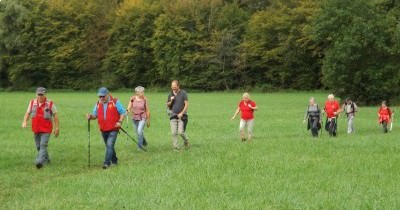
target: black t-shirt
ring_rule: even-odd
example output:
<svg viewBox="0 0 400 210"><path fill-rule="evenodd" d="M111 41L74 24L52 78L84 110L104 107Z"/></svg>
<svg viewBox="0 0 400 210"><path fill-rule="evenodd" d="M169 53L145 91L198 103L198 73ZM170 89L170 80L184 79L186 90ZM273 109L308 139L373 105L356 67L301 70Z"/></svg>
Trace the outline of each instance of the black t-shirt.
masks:
<svg viewBox="0 0 400 210"><path fill-rule="evenodd" d="M167 101L169 102L172 100L170 99L173 95L174 97L174 101L173 99L172 106L169 108L171 109L173 113L178 114L184 109L185 103L183 102L188 101L188 97L186 91L182 90L180 90L175 96L171 90L170 95L169 93L168 97ZM186 113L187 112L183 113L186 114Z"/></svg>

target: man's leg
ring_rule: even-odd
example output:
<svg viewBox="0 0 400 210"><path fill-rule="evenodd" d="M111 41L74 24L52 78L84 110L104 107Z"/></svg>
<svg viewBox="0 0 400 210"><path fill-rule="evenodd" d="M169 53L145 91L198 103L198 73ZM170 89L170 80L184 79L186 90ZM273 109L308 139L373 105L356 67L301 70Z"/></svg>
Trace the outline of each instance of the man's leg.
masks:
<svg viewBox="0 0 400 210"><path fill-rule="evenodd" d="M330 128L330 127L331 122L330 121L327 117L325 125L325 130L329 132Z"/></svg>
<svg viewBox="0 0 400 210"><path fill-rule="evenodd" d="M37 160L39 156L40 146L40 134L34 134L35 145L38 153L37 153L36 158ZM36 163L36 160L35 161Z"/></svg>
<svg viewBox="0 0 400 210"><path fill-rule="evenodd" d="M40 133L39 135L38 133L40 140L40 147L38 156L36 160L36 166L39 168L41 168L43 164L47 162L48 158L48 153L47 149L49 140L50 134L46 133Z"/></svg>
<svg viewBox="0 0 400 210"><path fill-rule="evenodd" d="M335 138L337 135L337 118L333 118L335 119L332 119L333 124L332 129L332 133Z"/></svg>
<svg viewBox="0 0 400 210"><path fill-rule="evenodd" d="M170 122L171 132L173 143L173 148L175 149L179 149L178 138L178 120L176 119L171 119Z"/></svg>
<svg viewBox="0 0 400 210"><path fill-rule="evenodd" d="M185 115L184 119L182 120L184 124L184 125L183 129L185 133L186 131L186 130L188 122L188 115Z"/></svg>
<svg viewBox="0 0 400 210"><path fill-rule="evenodd" d="M329 124L329 135L332 136L333 136L334 130L334 120L332 117L331 120L330 118L328 122Z"/></svg>
<svg viewBox="0 0 400 210"><path fill-rule="evenodd" d="M189 146L188 139L185 133L184 126L184 124L183 120L179 119L178 120L178 135L180 135L184 141L184 146L187 147Z"/></svg>
<svg viewBox="0 0 400 210"><path fill-rule="evenodd" d="M114 164L118 164L118 160L116 151L115 150L115 145L117 140L118 132L119 131L113 131L111 132L110 133L110 134L108 138L109 138L112 143L111 143L113 154L112 152L111 163Z"/></svg>
<svg viewBox="0 0 400 210"><path fill-rule="evenodd" d="M241 140L243 143L246 139L245 138L245 134L244 130L246 125L246 121L242 119L240 120L239 129Z"/></svg>
<svg viewBox="0 0 400 210"><path fill-rule="evenodd" d="M354 121L354 116L351 116L351 114L348 118L348 126L347 133L349 134L354 132L354 127L353 129L354 123L353 125Z"/></svg>
<svg viewBox="0 0 400 210"><path fill-rule="evenodd" d="M387 122L385 121L383 121L382 126L383 124L383 129L384 133L387 133L388 131L387 126Z"/></svg>
<svg viewBox="0 0 400 210"><path fill-rule="evenodd" d="M109 148L109 145L108 140L110 132L102 132L102 135L105 146L105 158L103 164L103 168L105 169L109 167L111 163L111 159L112 155L113 152L111 148Z"/></svg>

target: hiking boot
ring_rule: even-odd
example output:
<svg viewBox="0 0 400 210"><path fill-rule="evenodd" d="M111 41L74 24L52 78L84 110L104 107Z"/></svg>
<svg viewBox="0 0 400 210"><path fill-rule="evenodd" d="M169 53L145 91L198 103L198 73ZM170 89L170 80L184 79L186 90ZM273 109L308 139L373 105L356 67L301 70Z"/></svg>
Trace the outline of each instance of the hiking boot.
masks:
<svg viewBox="0 0 400 210"><path fill-rule="evenodd" d="M188 141L184 141L184 145L185 149L189 149L190 147L189 141L187 140Z"/></svg>
<svg viewBox="0 0 400 210"><path fill-rule="evenodd" d="M107 169L111 166L108 164L104 164L102 168L105 169Z"/></svg>
<svg viewBox="0 0 400 210"><path fill-rule="evenodd" d="M41 163L36 163L36 168L39 169L43 167L43 164Z"/></svg>

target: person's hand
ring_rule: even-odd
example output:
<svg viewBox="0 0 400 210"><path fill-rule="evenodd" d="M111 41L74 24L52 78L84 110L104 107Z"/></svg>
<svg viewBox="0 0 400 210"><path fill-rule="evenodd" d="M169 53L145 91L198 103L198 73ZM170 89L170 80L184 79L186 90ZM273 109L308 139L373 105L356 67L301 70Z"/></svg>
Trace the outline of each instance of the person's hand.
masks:
<svg viewBox="0 0 400 210"><path fill-rule="evenodd" d="M91 114L87 113L86 116L87 119L90 120L92 119Z"/></svg>
<svg viewBox="0 0 400 210"><path fill-rule="evenodd" d="M173 95L172 97L171 95L170 100L173 101L175 97Z"/></svg>
<svg viewBox="0 0 400 210"><path fill-rule="evenodd" d="M122 123L119 121L115 124L116 129L117 128L120 128Z"/></svg>
<svg viewBox="0 0 400 210"><path fill-rule="evenodd" d="M27 122L25 121L23 121L22 126L22 128L26 128L27 126Z"/></svg>
<svg viewBox="0 0 400 210"><path fill-rule="evenodd" d="M55 128L53 132L53 133L55 136L56 137L60 136L59 135L59 128Z"/></svg>
<svg viewBox="0 0 400 210"><path fill-rule="evenodd" d="M234 116L230 119L233 120L234 120L236 116Z"/></svg>
<svg viewBox="0 0 400 210"><path fill-rule="evenodd" d="M253 108L251 104L247 104L247 105L250 109L254 109L254 106Z"/></svg>
<svg viewBox="0 0 400 210"><path fill-rule="evenodd" d="M149 120L145 123L147 124L147 128L151 127L150 126L150 121Z"/></svg>
<svg viewBox="0 0 400 210"><path fill-rule="evenodd" d="M178 116L179 120L180 119L183 117L183 113L179 113Z"/></svg>

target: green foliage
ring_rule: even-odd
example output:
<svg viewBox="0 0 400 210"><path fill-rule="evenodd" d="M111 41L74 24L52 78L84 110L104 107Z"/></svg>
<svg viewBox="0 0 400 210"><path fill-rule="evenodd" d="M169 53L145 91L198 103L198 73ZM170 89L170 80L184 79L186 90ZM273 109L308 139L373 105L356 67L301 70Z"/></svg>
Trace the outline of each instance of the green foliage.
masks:
<svg viewBox="0 0 400 210"><path fill-rule="evenodd" d="M261 83L266 81L276 87L281 88L311 89L320 88L321 84L319 80L320 76L320 67L318 58L315 52L315 46L307 32L310 21L318 7L317 1L308 0L306 1L296 1L278 2L265 10L255 13L249 21L249 26L243 46L247 62L247 70L254 80L255 83Z"/></svg>
<svg viewBox="0 0 400 210"><path fill-rule="evenodd" d="M151 38L154 33L154 21L158 12L150 5L139 7L134 7L117 16L112 27L109 32L110 36L108 43L109 48L105 57L102 68L104 72L109 72L104 77L109 77L114 74L113 80L108 81L105 85L112 87L120 85L124 87L132 87L139 83L142 85L153 85L158 80L155 80L153 59L153 49L151 46Z"/></svg>
<svg viewBox="0 0 400 210"><path fill-rule="evenodd" d="M160 87L167 85L173 79L179 79L185 87L202 90L219 90L259 88L267 90L286 89L300 89L304 90L327 89L342 97L351 97L360 102L371 104L383 99L390 100L400 100L400 62L398 58L400 51L400 3L390 0L325 0L321 1L315 0L170 0L49 0L1 0L0 8L0 88L26 89L38 85L55 88L88 89L104 85L113 88L131 88L137 85Z"/></svg>
<svg viewBox="0 0 400 210"><path fill-rule="evenodd" d="M393 46L396 46L395 40L398 40L393 31L393 27L397 27L396 21L385 12L380 12L377 5L371 1L353 0L355 1L335 0L329 0L323 6L318 16L315 20L315 33L316 41L324 45L323 74L323 83L341 97L347 97L349 96L358 101L362 101L368 104L376 103L380 100L396 99L400 92L399 70L400 66L398 59L399 53Z"/></svg>

